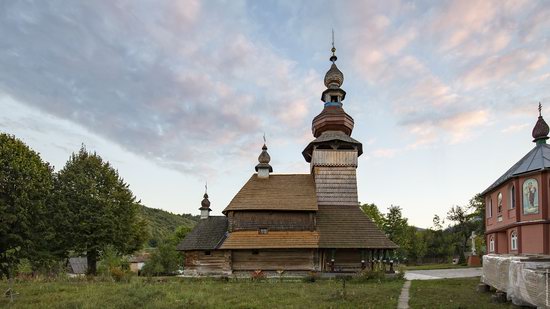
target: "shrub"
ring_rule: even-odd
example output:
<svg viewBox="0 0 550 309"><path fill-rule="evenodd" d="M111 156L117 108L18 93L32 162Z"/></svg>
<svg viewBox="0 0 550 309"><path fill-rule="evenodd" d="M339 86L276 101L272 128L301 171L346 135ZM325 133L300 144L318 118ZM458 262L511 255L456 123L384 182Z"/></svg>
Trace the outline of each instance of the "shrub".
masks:
<svg viewBox="0 0 550 309"><path fill-rule="evenodd" d="M397 268L396 277L398 279L404 279L405 275L405 272L406 268L403 264L399 264Z"/></svg>
<svg viewBox="0 0 550 309"><path fill-rule="evenodd" d="M112 278L113 278L115 282L121 282L125 275L124 271L123 271L119 268L111 268L110 270L110 274Z"/></svg>

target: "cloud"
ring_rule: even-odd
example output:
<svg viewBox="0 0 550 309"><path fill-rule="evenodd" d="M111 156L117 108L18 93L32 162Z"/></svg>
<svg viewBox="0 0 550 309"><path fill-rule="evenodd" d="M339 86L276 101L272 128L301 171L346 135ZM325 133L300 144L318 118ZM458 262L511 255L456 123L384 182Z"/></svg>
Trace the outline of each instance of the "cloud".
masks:
<svg viewBox="0 0 550 309"><path fill-rule="evenodd" d="M372 156L378 158L391 158L395 156L399 150L400 149L392 148L380 148L372 151Z"/></svg>
<svg viewBox="0 0 550 309"><path fill-rule="evenodd" d="M543 52L532 52L524 49L520 49L510 53L502 55L490 57L466 71L461 78L461 82L467 90L485 86L493 82L500 82L511 76L518 78L524 77L528 74L536 71L544 67L548 62L548 56Z"/></svg>
<svg viewBox="0 0 550 309"><path fill-rule="evenodd" d="M501 130L502 133L512 133L520 131L529 126L529 124L528 123L525 123L521 124L517 124L511 125Z"/></svg>
<svg viewBox="0 0 550 309"><path fill-rule="evenodd" d="M159 163L185 172L200 173L220 160L239 160L242 154L233 149L245 149L258 139L258 132L271 131L273 135L285 133L288 139L301 139L301 131L293 133L289 128L308 127L308 100L317 95L316 82L321 79L314 72L298 70L294 61L282 57L261 40L253 39L245 24L234 21L247 15L243 3L236 2L226 6L210 6L205 10L203 2L193 1L159 2L131 1L71 3L22 1L3 4L0 13L0 34L4 48L0 51L0 90L25 104L79 124L135 153ZM226 39L229 32L233 39Z"/></svg>

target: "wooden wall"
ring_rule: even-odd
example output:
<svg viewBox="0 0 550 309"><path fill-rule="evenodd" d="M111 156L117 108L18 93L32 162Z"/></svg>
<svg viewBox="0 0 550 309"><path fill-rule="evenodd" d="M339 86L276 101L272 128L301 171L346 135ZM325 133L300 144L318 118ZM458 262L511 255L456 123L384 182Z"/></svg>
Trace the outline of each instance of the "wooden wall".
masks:
<svg viewBox="0 0 550 309"><path fill-rule="evenodd" d="M278 212L268 211L232 211L228 217L229 219L229 232L244 230L257 230L260 228L267 228L273 231L311 231L315 230L315 214L312 212L300 212L296 211L292 212L276 211Z"/></svg>
<svg viewBox="0 0 550 309"><path fill-rule="evenodd" d="M233 250L232 254L233 270L251 270L249 271L259 270L314 270L315 262L314 264L315 249L274 249L272 250L259 250L257 254L253 254L253 250Z"/></svg>
<svg viewBox="0 0 550 309"><path fill-rule="evenodd" d="M197 275L220 274L226 274L231 273L231 252L228 250L211 250L210 255L206 255L206 251L185 251L184 274L189 275Z"/></svg>
<svg viewBox="0 0 550 309"><path fill-rule="evenodd" d="M356 171L355 167L322 167L314 167L314 171L316 190L318 201L318 205L326 205L331 206L335 205L358 206Z"/></svg>

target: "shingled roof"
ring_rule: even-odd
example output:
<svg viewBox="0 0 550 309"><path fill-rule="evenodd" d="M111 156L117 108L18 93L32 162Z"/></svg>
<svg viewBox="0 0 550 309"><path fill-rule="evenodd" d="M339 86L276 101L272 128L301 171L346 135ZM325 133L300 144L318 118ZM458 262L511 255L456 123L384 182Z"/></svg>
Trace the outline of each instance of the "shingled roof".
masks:
<svg viewBox="0 0 550 309"><path fill-rule="evenodd" d="M259 234L258 231L237 231L229 234L220 249L257 249L302 248L317 248L319 240L319 233L315 231L270 231L266 234Z"/></svg>
<svg viewBox="0 0 550 309"><path fill-rule="evenodd" d="M490 186L486 190L481 193L484 195L496 188L508 180L514 177L531 172L536 171L548 169L550 168L550 145L546 144L537 144L537 145L500 177Z"/></svg>
<svg viewBox="0 0 550 309"><path fill-rule="evenodd" d="M225 238L228 225L227 217L223 216L212 216L200 220L191 232L189 232L183 240L178 244L177 249L181 251L198 250L210 250L217 249Z"/></svg>
<svg viewBox="0 0 550 309"><path fill-rule="evenodd" d="M274 210L297 211L315 211L318 209L317 200L313 176L309 174L273 174L266 178L258 178L256 174L253 174L248 181L235 196L223 212L238 210Z"/></svg>
<svg viewBox="0 0 550 309"><path fill-rule="evenodd" d="M320 206L317 215L317 228L320 234L319 245L320 248L363 248L394 249L399 247L386 237L366 215L356 206Z"/></svg>

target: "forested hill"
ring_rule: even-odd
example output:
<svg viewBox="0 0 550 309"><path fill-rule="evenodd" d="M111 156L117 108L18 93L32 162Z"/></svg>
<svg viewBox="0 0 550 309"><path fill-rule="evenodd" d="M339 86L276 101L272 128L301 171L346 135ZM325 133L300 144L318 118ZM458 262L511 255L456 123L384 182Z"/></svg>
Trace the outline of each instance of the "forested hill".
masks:
<svg viewBox="0 0 550 309"><path fill-rule="evenodd" d="M194 216L187 214L180 215L159 209L149 208L145 206L141 206L141 211L143 218L147 220L149 224L149 228L151 236L147 244L149 246L156 246L159 241L171 235L177 227L182 226L193 227L199 219L199 216Z"/></svg>

